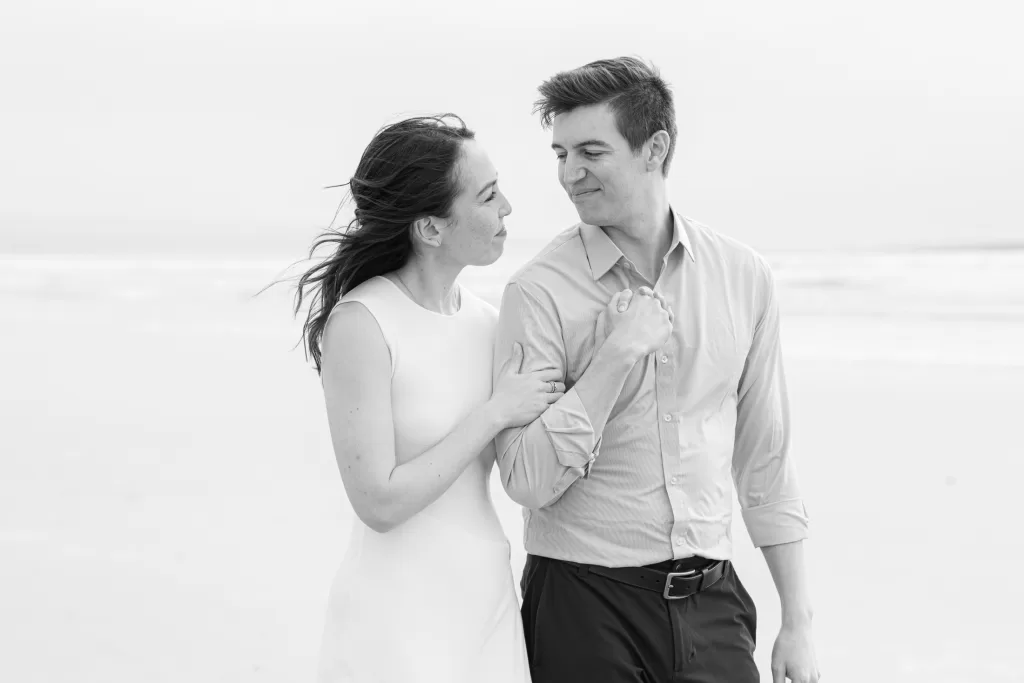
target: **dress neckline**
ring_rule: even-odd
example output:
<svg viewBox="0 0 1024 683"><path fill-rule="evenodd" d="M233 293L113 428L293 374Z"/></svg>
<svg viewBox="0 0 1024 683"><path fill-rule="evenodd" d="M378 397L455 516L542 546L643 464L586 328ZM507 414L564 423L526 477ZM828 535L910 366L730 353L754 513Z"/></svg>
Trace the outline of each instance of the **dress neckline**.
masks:
<svg viewBox="0 0 1024 683"><path fill-rule="evenodd" d="M416 302L391 279L383 275L377 277L385 281L410 305L428 315L445 319L456 319L462 316L467 308L464 294L464 290L460 284L456 283L458 293L459 305L458 310L451 314L440 313L426 308Z"/></svg>

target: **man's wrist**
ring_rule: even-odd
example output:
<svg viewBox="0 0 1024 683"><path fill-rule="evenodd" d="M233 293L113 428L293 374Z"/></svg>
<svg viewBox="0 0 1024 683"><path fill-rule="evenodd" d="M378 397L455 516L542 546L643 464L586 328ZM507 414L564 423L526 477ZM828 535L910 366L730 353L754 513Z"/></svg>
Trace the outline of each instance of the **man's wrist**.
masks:
<svg viewBox="0 0 1024 683"><path fill-rule="evenodd" d="M599 353L605 354L611 357L618 358L627 363L631 366L640 360L645 354L643 349L632 339L622 332L613 330L599 350Z"/></svg>
<svg viewBox="0 0 1024 683"><path fill-rule="evenodd" d="M813 619L813 611L809 605L786 606L784 605L782 609L781 622L783 627L797 629L810 627Z"/></svg>

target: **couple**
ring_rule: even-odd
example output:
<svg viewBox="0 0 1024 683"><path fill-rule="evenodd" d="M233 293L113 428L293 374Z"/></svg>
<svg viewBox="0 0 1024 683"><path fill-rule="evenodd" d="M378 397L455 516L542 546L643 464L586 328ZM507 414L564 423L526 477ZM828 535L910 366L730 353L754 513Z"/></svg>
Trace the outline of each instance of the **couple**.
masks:
<svg viewBox="0 0 1024 683"><path fill-rule="evenodd" d="M808 523L789 450L788 406L779 339L779 309L770 269L755 251L680 215L667 196L666 179L677 134L671 92L654 68L635 58L617 58L559 73L541 85L537 109L553 136L559 179L582 221L560 234L506 284L499 312L456 282L463 267L491 265L502 254L509 204L487 155L458 117L415 118L384 127L369 143L349 184L356 214L346 233L320 239L336 241L335 253L302 277L297 295L314 298L303 332L323 385L332 440L345 490L358 519L331 592L321 648L321 683L627 683L746 683L759 680L754 660L756 610L730 562L733 482L751 538L762 549L781 598L783 624L771 655L775 681L815 682L818 678L802 549ZM525 508L525 563L520 609L509 559L510 549L490 498L488 482L495 461L507 494Z"/></svg>

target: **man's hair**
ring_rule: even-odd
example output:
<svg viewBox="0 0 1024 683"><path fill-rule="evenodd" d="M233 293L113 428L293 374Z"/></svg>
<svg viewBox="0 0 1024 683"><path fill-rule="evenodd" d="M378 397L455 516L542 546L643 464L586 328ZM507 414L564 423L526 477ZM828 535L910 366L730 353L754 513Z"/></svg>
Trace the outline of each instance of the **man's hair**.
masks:
<svg viewBox="0 0 1024 683"><path fill-rule="evenodd" d="M533 112L539 113L543 127L550 127L554 117L583 106L607 103L614 115L618 131L629 143L631 151L637 153L645 142L657 131L665 130L671 139L662 169L663 175L667 175L674 151L677 133L672 92L655 66L635 57L619 57L595 61L569 71L561 72L546 81L538 88L541 98L535 102Z"/></svg>

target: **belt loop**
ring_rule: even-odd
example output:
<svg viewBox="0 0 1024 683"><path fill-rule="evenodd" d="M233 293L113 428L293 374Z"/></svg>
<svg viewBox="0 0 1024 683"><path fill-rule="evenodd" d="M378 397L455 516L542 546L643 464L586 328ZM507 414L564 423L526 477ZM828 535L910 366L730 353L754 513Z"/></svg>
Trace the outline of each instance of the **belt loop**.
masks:
<svg viewBox="0 0 1024 683"><path fill-rule="evenodd" d="M584 564L577 564L576 567L578 576L582 578L586 578L589 573L590 573L589 566Z"/></svg>

